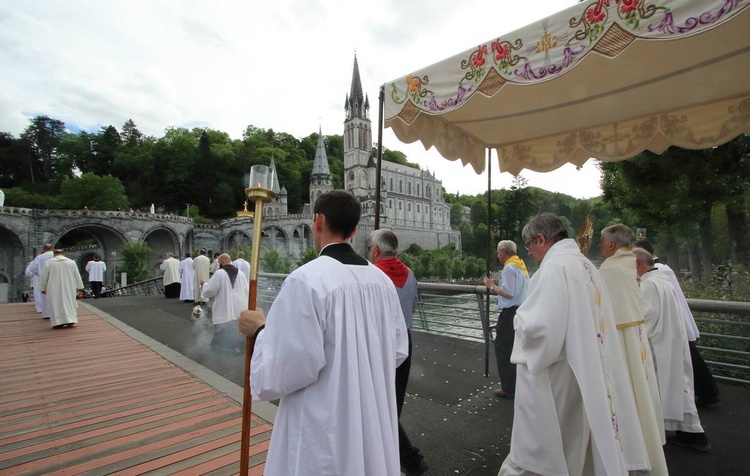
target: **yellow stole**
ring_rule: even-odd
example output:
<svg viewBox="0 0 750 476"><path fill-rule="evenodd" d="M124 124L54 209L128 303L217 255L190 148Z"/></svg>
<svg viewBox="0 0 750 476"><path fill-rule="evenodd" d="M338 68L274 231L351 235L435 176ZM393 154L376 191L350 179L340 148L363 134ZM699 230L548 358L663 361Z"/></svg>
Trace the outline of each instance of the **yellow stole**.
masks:
<svg viewBox="0 0 750 476"><path fill-rule="evenodd" d="M511 264L515 265L521 269L526 277L528 277L528 272L524 262L518 255L513 255L504 262L504 266Z"/></svg>

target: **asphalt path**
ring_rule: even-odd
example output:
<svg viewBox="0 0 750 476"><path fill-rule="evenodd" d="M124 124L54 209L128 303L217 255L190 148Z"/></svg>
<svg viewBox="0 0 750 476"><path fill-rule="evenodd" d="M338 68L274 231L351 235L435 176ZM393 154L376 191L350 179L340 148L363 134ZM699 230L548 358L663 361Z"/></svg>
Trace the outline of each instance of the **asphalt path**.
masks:
<svg viewBox="0 0 750 476"><path fill-rule="evenodd" d="M508 453L513 415L513 400L494 398L493 391L497 383L494 355L490 350L490 378L484 376L484 344L476 342L415 331L413 335L413 360L408 392L401 420L413 443L420 448L430 468L426 474L435 476L452 475L494 476ZM210 345L212 333L209 307L197 319L192 313L193 305L157 296L91 299L85 301L119 320L241 386L244 372L244 356L230 351L212 351ZM745 431L750 421L750 389L720 383L722 395L718 405L700 409L700 417L713 449L709 454L667 445L665 451L670 475L750 475L747 456L748 440Z"/></svg>

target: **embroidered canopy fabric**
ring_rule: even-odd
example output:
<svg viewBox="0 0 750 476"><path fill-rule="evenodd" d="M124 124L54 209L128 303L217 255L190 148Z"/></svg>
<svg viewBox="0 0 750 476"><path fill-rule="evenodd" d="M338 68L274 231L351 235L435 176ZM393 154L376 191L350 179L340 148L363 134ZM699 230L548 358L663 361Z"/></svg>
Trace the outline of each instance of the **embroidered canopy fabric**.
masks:
<svg viewBox="0 0 750 476"><path fill-rule="evenodd" d="M434 145L443 157L472 165L478 174L485 168L485 148L496 148L501 170L517 174L522 170L549 171L569 162L580 166L591 157L606 161L625 160L646 149L659 153L671 145L694 149L710 148L750 131L750 1L746 0L590 0L438 63L385 84L385 122L404 143L420 140L427 149Z"/></svg>

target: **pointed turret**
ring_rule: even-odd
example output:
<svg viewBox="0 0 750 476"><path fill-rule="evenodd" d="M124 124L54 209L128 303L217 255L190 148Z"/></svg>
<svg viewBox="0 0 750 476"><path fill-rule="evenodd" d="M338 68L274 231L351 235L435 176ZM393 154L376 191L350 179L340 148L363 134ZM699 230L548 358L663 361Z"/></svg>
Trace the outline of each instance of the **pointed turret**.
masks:
<svg viewBox="0 0 750 476"><path fill-rule="evenodd" d="M270 162L269 167L273 173L273 186L272 191L277 195L279 194L280 190L278 175L275 164L274 158L272 157Z"/></svg>
<svg viewBox="0 0 750 476"><path fill-rule="evenodd" d="M311 179L321 179L325 178L330 181L332 179L328 163L327 155L325 149L324 139L321 128L319 128L319 136L312 170L311 175Z"/></svg>
<svg viewBox="0 0 750 476"><path fill-rule="evenodd" d="M320 195L329 191L333 190L333 182L331 173L329 168L327 156L325 149L324 137L322 134L322 128L319 127L319 136L310 181L310 206L314 205L315 201Z"/></svg>

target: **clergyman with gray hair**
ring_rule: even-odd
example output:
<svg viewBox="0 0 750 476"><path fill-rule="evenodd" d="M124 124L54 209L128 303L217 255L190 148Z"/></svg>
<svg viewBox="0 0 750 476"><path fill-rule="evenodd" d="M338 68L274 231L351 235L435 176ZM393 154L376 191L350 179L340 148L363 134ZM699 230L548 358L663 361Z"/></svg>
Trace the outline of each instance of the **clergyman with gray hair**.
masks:
<svg viewBox="0 0 750 476"><path fill-rule="evenodd" d="M496 255L503 266L498 285L494 283L491 277L486 277L484 281L485 286L492 292L498 295L497 304L500 311L496 326L494 345L497 365L501 388L494 390L495 396L513 398L515 394L516 380L516 366L510 360L515 334L513 323L516 312L525 299L528 285L528 272L522 259L518 256L516 243L510 240L502 240L497 244Z"/></svg>

